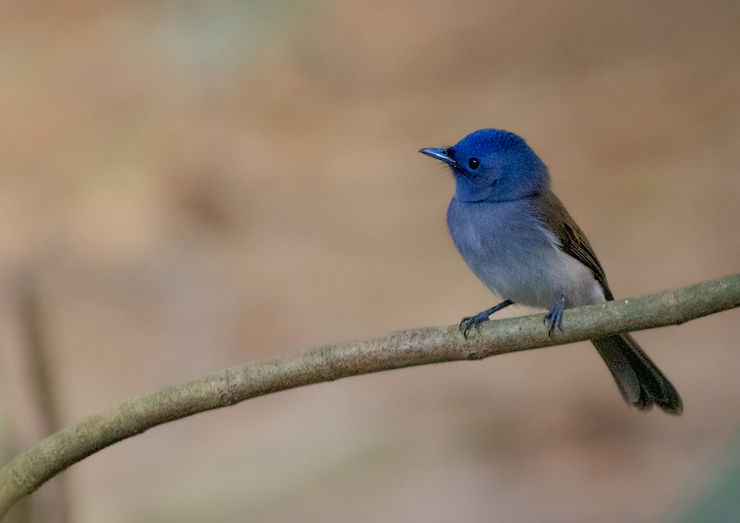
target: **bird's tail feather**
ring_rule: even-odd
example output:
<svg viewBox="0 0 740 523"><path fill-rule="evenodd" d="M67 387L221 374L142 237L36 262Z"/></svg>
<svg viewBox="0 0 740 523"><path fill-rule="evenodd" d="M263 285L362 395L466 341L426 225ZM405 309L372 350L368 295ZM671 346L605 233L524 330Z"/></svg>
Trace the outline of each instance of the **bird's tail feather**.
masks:
<svg viewBox="0 0 740 523"><path fill-rule="evenodd" d="M683 410L682 400L674 387L658 368L642 350L633 338L628 334L622 334L591 340L610 370L625 401L641 410L648 410L655 404L667 413L679 415Z"/></svg>

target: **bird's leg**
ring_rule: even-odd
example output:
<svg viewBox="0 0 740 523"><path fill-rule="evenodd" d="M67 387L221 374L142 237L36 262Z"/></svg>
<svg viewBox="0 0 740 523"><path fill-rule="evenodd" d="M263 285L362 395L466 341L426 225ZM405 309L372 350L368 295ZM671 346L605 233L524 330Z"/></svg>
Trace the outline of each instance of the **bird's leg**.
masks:
<svg viewBox="0 0 740 523"><path fill-rule="evenodd" d="M474 326L479 331L479 325L484 322L489 320L489 317L494 313L514 303L514 302L508 299L492 307L473 316L464 317L459 324L459 328L465 338L467 338L469 330Z"/></svg>
<svg viewBox="0 0 740 523"><path fill-rule="evenodd" d="M557 326L562 333L562 318L565 307L565 301L564 296L561 295L555 302L553 306L545 316L544 323L548 325L548 335L552 336L555 327Z"/></svg>

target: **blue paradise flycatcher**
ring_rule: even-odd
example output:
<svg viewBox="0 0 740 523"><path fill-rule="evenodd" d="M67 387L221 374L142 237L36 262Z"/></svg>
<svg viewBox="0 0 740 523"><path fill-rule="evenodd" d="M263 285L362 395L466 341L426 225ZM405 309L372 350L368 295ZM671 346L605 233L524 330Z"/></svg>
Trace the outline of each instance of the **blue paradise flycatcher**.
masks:
<svg viewBox="0 0 740 523"><path fill-rule="evenodd" d="M448 164L455 178L456 190L447 210L447 224L455 245L469 267L484 284L504 301L482 312L462 319L460 329L466 338L472 327L477 327L495 312L515 303L549 310L545 317L549 334L556 327L562 330L563 309L614 300L603 269L586 237L551 190L547 167L522 138L506 130L482 129L470 134L449 148L423 148L419 152ZM683 409L681 398L674 387L628 333L591 340L610 370L625 401L641 410L649 410L654 403L666 412L679 415Z"/></svg>

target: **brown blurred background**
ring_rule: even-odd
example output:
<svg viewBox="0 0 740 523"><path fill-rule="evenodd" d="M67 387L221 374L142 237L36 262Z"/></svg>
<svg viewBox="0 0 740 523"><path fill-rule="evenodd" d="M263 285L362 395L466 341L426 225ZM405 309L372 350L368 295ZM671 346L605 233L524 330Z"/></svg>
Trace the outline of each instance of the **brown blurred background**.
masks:
<svg viewBox="0 0 740 523"><path fill-rule="evenodd" d="M728 1L591 2L423 1L25 2L0 2L0 445L8 458L46 435L33 382L18 288L23 277L36 283L49 359L49 383L63 426L130 396L247 361L409 327L452 323L497 301L467 269L447 236L444 215L454 184L443 167L415 152L421 147L451 144L478 127L502 127L522 134L550 167L554 188L592 240L618 297L635 296L717 277L740 270L740 2ZM167 425L104 450L64 473L71 522L300 522L682 521L697 510L715 510L731 458L739 460L740 410L737 310L686 324L635 335L677 386L685 401L685 415L642 414L625 407L606 368L588 344L365 376L281 393ZM35 503L34 521L63 520L53 503ZM32 498L41 500L56 488L52 481Z"/></svg>

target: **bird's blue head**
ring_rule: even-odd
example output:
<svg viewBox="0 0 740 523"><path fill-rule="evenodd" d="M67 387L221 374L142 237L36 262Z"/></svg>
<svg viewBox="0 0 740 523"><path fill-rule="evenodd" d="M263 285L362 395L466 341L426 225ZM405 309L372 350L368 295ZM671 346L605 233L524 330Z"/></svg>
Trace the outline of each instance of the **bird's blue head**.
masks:
<svg viewBox="0 0 740 523"><path fill-rule="evenodd" d="M514 200L534 194L547 188L549 184L549 174L546 166L521 137L508 131L495 129L482 129L469 134L455 145L447 148L425 148L418 151L448 164L456 179L456 195L459 200L467 202Z"/></svg>

